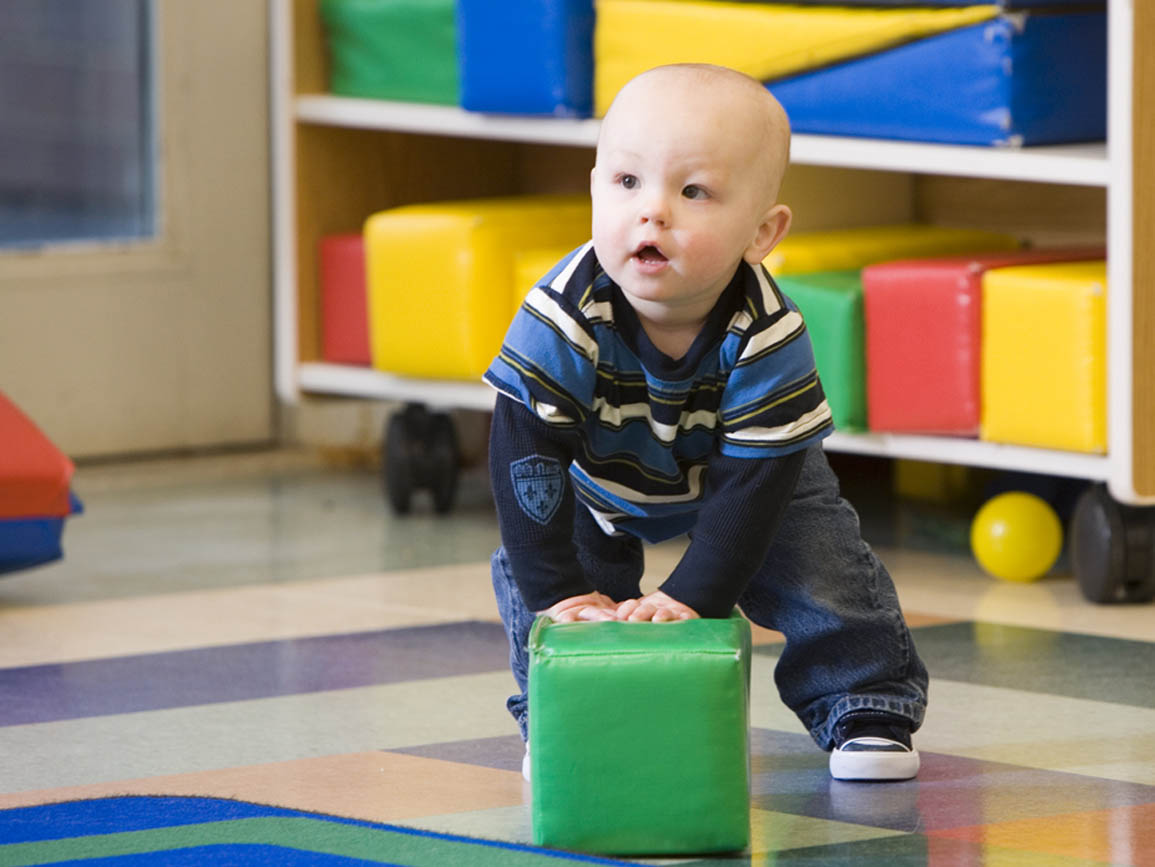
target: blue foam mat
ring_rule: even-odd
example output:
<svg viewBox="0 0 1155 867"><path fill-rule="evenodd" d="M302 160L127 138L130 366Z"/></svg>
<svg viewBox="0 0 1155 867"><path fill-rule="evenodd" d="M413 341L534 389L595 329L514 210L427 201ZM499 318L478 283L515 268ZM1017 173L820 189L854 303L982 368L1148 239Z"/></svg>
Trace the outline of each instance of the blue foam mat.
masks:
<svg viewBox="0 0 1155 867"><path fill-rule="evenodd" d="M787 109L794 132L872 137L978 145L1029 145L1102 140L1106 134L1106 14L1094 13L1004 15L994 20L923 39L881 53L770 83L769 88Z"/></svg>

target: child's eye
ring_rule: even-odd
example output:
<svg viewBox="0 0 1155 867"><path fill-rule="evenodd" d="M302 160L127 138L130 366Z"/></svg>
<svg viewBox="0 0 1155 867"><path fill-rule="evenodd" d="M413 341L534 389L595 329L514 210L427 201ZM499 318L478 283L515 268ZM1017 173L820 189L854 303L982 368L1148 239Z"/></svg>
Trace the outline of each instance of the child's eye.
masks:
<svg viewBox="0 0 1155 867"><path fill-rule="evenodd" d="M690 184L683 188L682 193L684 197L692 200L697 199L703 199L708 197L708 194L705 189L695 184Z"/></svg>
<svg viewBox="0 0 1155 867"><path fill-rule="evenodd" d="M619 175L618 182L624 189L631 190L636 189L639 182L635 175L628 174Z"/></svg>

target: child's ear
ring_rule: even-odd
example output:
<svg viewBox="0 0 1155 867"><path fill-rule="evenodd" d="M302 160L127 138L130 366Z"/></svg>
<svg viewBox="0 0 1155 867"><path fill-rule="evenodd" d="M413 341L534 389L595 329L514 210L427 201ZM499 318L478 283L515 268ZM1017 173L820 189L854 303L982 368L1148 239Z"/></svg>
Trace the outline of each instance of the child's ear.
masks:
<svg viewBox="0 0 1155 867"><path fill-rule="evenodd" d="M785 237L789 230L792 220L792 213L787 205L777 204L765 213L757 229L754 240L745 252L743 257L745 261L751 264L761 263L775 246Z"/></svg>

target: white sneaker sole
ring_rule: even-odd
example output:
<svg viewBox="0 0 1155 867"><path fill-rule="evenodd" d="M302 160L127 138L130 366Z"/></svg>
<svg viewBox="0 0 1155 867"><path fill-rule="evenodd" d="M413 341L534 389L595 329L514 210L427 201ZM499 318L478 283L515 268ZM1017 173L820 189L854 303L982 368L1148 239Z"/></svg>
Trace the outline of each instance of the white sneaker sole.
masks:
<svg viewBox="0 0 1155 867"><path fill-rule="evenodd" d="M913 779L918 774L920 767L920 757L916 749L908 751L875 751L871 750L853 751L834 750L831 754L829 764L830 774L835 780L850 781L897 781Z"/></svg>
<svg viewBox="0 0 1155 867"><path fill-rule="evenodd" d="M531 782L531 760L528 745L527 745L525 754L522 761L522 773L523 779L527 782Z"/></svg>

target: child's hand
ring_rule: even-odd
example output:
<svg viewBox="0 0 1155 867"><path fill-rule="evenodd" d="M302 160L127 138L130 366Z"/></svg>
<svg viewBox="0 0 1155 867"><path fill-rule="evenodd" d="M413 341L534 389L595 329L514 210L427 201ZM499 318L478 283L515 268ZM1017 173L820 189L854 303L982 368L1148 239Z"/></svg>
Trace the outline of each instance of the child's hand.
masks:
<svg viewBox="0 0 1155 867"><path fill-rule="evenodd" d="M618 620L637 622L668 622L699 618L700 616L696 611L660 591L656 591L639 599L624 600L617 608L616 615Z"/></svg>
<svg viewBox="0 0 1155 867"><path fill-rule="evenodd" d="M542 613L548 616L556 622L601 621L617 619L617 604L609 596L596 592L562 599Z"/></svg>

